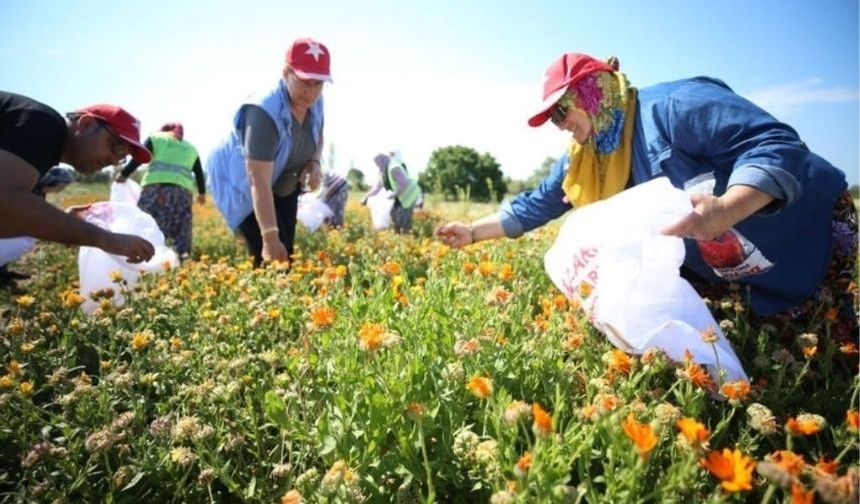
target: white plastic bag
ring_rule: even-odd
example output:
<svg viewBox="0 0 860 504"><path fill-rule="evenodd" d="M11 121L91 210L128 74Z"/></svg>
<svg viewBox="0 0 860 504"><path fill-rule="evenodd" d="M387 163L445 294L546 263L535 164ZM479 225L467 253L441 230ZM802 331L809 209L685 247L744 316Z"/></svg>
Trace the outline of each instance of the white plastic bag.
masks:
<svg viewBox="0 0 860 504"><path fill-rule="evenodd" d="M141 188L138 183L131 179L126 179L125 183L115 182L111 183L110 196L110 201L131 203L137 205L141 192Z"/></svg>
<svg viewBox="0 0 860 504"><path fill-rule="evenodd" d="M103 289L113 289L112 302L117 305L124 305L125 299L120 290L120 285L111 278L113 272L117 272L125 282L126 288L131 288L136 284L141 271L156 272L163 271L166 264L173 268L179 264L177 255L173 250L165 245L165 239L155 220L132 203L115 201L96 202L79 215L91 223L113 232L138 235L152 243L156 252L148 262L134 264L128 263L126 257L110 254L100 249L91 247L81 247L79 253L79 268L80 292L86 299L81 308L88 314L92 314L98 304L89 297L92 292Z"/></svg>
<svg viewBox="0 0 860 504"><path fill-rule="evenodd" d="M367 199L367 206L370 210L372 223L375 230L379 231L387 229L391 224L391 211L394 205L393 192L386 190L380 190L377 194Z"/></svg>
<svg viewBox="0 0 860 504"><path fill-rule="evenodd" d="M678 271L685 257L683 239L661 235L660 230L686 216L692 209L689 197L684 191L674 188L666 178L661 177L575 211L562 226L554 244L545 256L545 267L553 282L569 298L579 302L595 326L616 346L630 353L640 354L652 347L660 348L673 360L682 361L685 351L690 351L697 363L706 364L714 378L728 380L748 379L736 354L701 298ZM702 339L703 332L710 329L720 338L713 346Z"/></svg>
<svg viewBox="0 0 860 504"><path fill-rule="evenodd" d="M323 223L325 219L334 215L329 206L322 201L317 194L309 193L300 195L298 203L297 218L310 232L314 232Z"/></svg>
<svg viewBox="0 0 860 504"><path fill-rule="evenodd" d="M21 236L17 237L0 239L0 266L7 264L18 259L35 246L36 240L35 238L27 236Z"/></svg>

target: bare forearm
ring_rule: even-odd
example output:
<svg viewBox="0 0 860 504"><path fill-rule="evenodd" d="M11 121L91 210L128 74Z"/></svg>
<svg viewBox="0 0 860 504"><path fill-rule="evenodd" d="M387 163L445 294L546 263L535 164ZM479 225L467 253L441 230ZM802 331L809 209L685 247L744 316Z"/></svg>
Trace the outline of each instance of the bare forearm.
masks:
<svg viewBox="0 0 860 504"><path fill-rule="evenodd" d="M473 243L474 242L493 239L504 237L505 233L497 214L491 214L472 222L471 225Z"/></svg>
<svg viewBox="0 0 860 504"><path fill-rule="evenodd" d="M730 226L742 221L770 203L775 199L768 194L753 187L744 185L733 185L723 195L719 197L723 207L727 213L726 217L730 223Z"/></svg>
<svg viewBox="0 0 860 504"><path fill-rule="evenodd" d="M92 224L65 213L48 203L43 199L32 194L21 192L7 192L0 196L0 213L3 217L0 221L0 237L29 236L40 239L71 245L102 247L110 233Z"/></svg>
<svg viewBox="0 0 860 504"><path fill-rule="evenodd" d="M247 160L247 167L252 199L253 209L259 226L262 231L277 227L277 220L275 214L273 193L271 188L272 170L272 163L252 160Z"/></svg>

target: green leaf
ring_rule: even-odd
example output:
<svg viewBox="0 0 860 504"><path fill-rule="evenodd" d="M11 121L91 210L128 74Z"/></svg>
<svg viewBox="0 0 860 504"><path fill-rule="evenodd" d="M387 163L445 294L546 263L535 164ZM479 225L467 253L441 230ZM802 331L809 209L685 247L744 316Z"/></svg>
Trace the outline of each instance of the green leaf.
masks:
<svg viewBox="0 0 860 504"><path fill-rule="evenodd" d="M319 455L323 456L328 454L335 450L336 446L336 440L330 436L326 436L323 441L323 444L319 452Z"/></svg>
<svg viewBox="0 0 860 504"><path fill-rule="evenodd" d="M275 424L283 428L287 428L289 423L284 402L275 392L270 390L265 395L265 412L268 419Z"/></svg>

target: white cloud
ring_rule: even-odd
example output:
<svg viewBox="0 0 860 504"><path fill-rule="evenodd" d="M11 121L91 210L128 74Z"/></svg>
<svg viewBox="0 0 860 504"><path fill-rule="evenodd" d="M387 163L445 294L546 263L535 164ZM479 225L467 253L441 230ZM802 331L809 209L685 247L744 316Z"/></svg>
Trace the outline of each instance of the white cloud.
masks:
<svg viewBox="0 0 860 504"><path fill-rule="evenodd" d="M819 103L856 102L860 93L857 88L845 87L825 87L823 79L819 78L811 78L804 81L779 85L747 93L746 97L755 103L779 118L787 118L805 106Z"/></svg>

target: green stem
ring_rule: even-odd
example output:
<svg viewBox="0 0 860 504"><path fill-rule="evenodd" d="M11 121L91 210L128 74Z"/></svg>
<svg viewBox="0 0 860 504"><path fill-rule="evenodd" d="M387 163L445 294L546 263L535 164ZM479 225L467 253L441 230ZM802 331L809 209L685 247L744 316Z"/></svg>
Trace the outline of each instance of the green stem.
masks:
<svg viewBox="0 0 860 504"><path fill-rule="evenodd" d="M423 431L423 423L419 418L418 425L418 432L422 455L428 490L426 500L428 504L435 502L435 483L434 485L432 470L426 448Z"/></svg>

